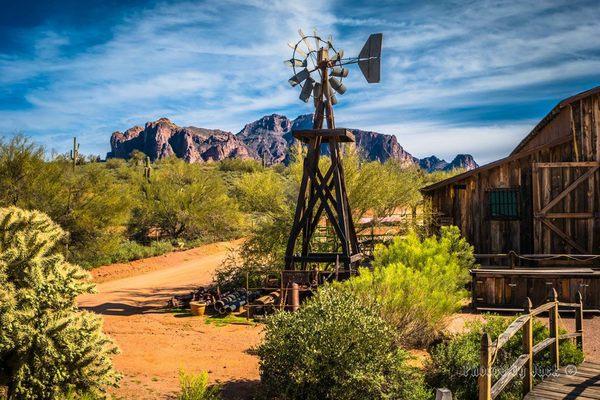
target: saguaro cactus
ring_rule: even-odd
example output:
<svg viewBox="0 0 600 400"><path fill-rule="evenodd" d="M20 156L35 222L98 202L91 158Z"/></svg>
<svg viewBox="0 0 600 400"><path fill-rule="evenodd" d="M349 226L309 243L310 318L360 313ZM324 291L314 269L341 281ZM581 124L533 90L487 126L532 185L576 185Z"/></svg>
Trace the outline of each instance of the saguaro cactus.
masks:
<svg viewBox="0 0 600 400"><path fill-rule="evenodd" d="M144 176L148 182L150 182L151 174L151 170L152 170L150 162L150 158L147 156L146 155L145 161L144 172Z"/></svg>
<svg viewBox="0 0 600 400"><path fill-rule="evenodd" d="M79 157L79 143L77 143L77 138L73 136L73 148L70 152L70 158L72 162L73 171L74 170L77 163L77 161Z"/></svg>

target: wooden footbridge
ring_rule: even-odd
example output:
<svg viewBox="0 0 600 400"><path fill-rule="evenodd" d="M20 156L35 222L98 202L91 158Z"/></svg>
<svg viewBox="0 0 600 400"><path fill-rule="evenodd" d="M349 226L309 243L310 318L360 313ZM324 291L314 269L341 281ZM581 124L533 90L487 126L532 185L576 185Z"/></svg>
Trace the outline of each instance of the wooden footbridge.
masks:
<svg viewBox="0 0 600 400"><path fill-rule="evenodd" d="M556 290L552 289L549 302L532 310L532 302L528 298L525 305L525 313L513 321L507 329L493 343L487 333L482 334L480 371L478 383L479 400L492 400L498 397L507 386L518 376L523 376L523 399L550 400L567 399L600 399L600 363L596 363L587 361L578 366L570 365L561 367L559 345L561 340L575 340L578 347L583 350L584 339L583 324L583 300L581 294L578 294L576 303L567 303L559 302ZM492 384L493 372L493 363L499 350L517 333L523 331L523 352L505 373ZM549 349L553 366L553 373L549 374L538 384L534 386L534 358ZM533 344L533 319L543 313L548 313L550 336L538 343ZM559 308L575 309L575 333L559 334Z"/></svg>
<svg viewBox="0 0 600 400"><path fill-rule="evenodd" d="M562 399L600 399L600 363L589 362L585 362L577 367L563 367L558 370L555 376L548 378L541 383L535 386L524 398L528 400L538 400L547 399L551 400Z"/></svg>

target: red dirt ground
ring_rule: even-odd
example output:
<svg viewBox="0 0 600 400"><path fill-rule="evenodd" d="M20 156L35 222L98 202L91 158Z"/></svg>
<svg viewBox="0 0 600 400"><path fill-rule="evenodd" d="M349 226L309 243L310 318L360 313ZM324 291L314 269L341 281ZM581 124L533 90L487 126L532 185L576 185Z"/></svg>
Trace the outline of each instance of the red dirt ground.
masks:
<svg viewBox="0 0 600 400"><path fill-rule="evenodd" d="M261 326L233 325L217 326L213 323L207 324L205 317L194 317L168 312L162 309L169 297L176 293L185 293L198 286L210 283L214 272L231 249L235 249L241 241L212 244L189 250L132 262L101 267L92 271L98 290L97 294L83 296L79 299L80 306L94 311L104 316L104 329L117 343L122 352L114 360L116 367L124 376L120 388L112 391L117 398L146 400L155 399L173 399L179 388L177 372L181 369L190 372L208 371L211 381L224 384L224 394L227 399L243 399L249 397L259 378L257 358L249 353L261 339ZM588 360L600 362L600 316L584 320L586 356ZM450 319L448 329L451 333L463 331L465 321L483 316L466 314L457 314ZM415 364L420 364L428 355L422 351L415 351ZM573 328L573 318L563 318L562 325L571 332Z"/></svg>
<svg viewBox="0 0 600 400"><path fill-rule="evenodd" d="M78 302L81 307L90 309L104 316L104 331L115 340L122 352L114 360L116 368L123 374L122 386L112 392L117 398L132 399L169 399L174 397L179 387L178 380L179 369L191 372L209 371L210 380L224 383L227 398L243 398L258 379L258 359L249 354L249 350L260 342L261 326L207 324L205 317L194 317L160 310L173 293L188 293L192 288L210 283L214 271L226 256L230 248L238 246L240 242L211 244L187 251L173 253L125 264L117 264L98 268L92 272L95 279L104 282L97 285L98 293L81 297Z"/></svg>

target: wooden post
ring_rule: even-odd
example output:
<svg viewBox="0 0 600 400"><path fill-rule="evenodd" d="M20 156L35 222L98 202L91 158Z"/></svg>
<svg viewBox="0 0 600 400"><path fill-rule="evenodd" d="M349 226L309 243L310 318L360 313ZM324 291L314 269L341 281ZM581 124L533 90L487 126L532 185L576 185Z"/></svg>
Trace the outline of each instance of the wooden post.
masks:
<svg viewBox="0 0 600 400"><path fill-rule="evenodd" d="M246 317L247 321L249 320L250 316L250 310L249 291L249 273L250 272L246 271Z"/></svg>
<svg viewBox="0 0 600 400"><path fill-rule="evenodd" d="M556 289L552 288L551 293L550 301L554 302L554 306L549 311L549 321L550 337L554 338L555 340L551 347L551 355L554 365L557 370L560 368L559 355L559 327L558 320L559 316L558 309L558 297Z"/></svg>
<svg viewBox="0 0 600 400"><path fill-rule="evenodd" d="M484 332L482 336L481 343L480 359L479 382L478 381L479 400L491 400L492 365L491 342L490 336Z"/></svg>
<svg viewBox="0 0 600 400"><path fill-rule="evenodd" d="M532 303L528 296L524 304L525 314L529 314L529 318L523 327L523 354L528 354L529 358L527 362L523 367L524 376L523 379L523 396L527 395L532 390L533 386L533 316L531 315Z"/></svg>
<svg viewBox="0 0 600 400"><path fill-rule="evenodd" d="M579 303L579 307L576 310L576 332L582 335L576 338L576 343L578 348L583 351L583 344L584 340L583 333L583 298L579 290L577 293L577 302Z"/></svg>
<svg viewBox="0 0 600 400"><path fill-rule="evenodd" d="M296 311L299 309L300 305L299 289L299 285L296 282L292 283L292 302L291 300L292 306L292 311Z"/></svg>

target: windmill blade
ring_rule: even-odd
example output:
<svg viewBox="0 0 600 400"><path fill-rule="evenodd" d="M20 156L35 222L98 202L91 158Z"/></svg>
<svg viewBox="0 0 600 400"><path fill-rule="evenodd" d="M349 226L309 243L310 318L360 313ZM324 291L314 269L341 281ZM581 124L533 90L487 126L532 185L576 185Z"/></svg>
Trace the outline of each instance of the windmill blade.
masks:
<svg viewBox="0 0 600 400"><path fill-rule="evenodd" d="M335 90L335 91L341 95L343 95L346 91L346 86L339 80L332 76L332 77L329 78L329 86Z"/></svg>
<svg viewBox="0 0 600 400"><path fill-rule="evenodd" d="M310 77L310 75L309 71L305 68L299 72L288 80L288 81L292 87L294 87L305 80Z"/></svg>
<svg viewBox="0 0 600 400"><path fill-rule="evenodd" d="M317 29L315 28L313 28L313 34L315 42L316 49L319 49L320 45L320 40L317 34Z"/></svg>
<svg viewBox="0 0 600 400"><path fill-rule="evenodd" d="M299 96L300 100L304 101L306 103L309 101L311 94L313 90L314 81L312 78L308 77L306 80Z"/></svg>
<svg viewBox="0 0 600 400"><path fill-rule="evenodd" d="M306 60L292 59L288 59L290 60L284 60L284 65L288 66L289 67L305 67L308 65L307 64Z"/></svg>
<svg viewBox="0 0 600 400"><path fill-rule="evenodd" d="M341 49L336 52L336 53L331 59L331 61L335 62L338 61L342 59L344 54L344 50L342 49Z"/></svg>
<svg viewBox="0 0 600 400"><path fill-rule="evenodd" d="M367 41L359 54L359 59L358 64L368 83L376 83L380 81L380 64L382 41L382 36L381 32L376 34L372 34Z"/></svg>
<svg viewBox="0 0 600 400"><path fill-rule="evenodd" d="M308 38L300 28L298 31L298 32L301 37L301 38L306 45L309 52L312 52L313 50L309 40L308 39Z"/></svg>
<svg viewBox="0 0 600 400"><path fill-rule="evenodd" d="M347 77L349 72L350 71L346 68L335 66L337 67L332 68L331 72L330 73L331 76L342 77Z"/></svg>
<svg viewBox="0 0 600 400"><path fill-rule="evenodd" d="M329 102L333 105L337 104L338 102L336 97L330 84L328 85L326 85L327 90L326 93L326 97Z"/></svg>
<svg viewBox="0 0 600 400"><path fill-rule="evenodd" d="M307 58L307 53L303 51L300 47L296 46L296 45L289 42L288 43L287 45L297 53L303 57Z"/></svg>

